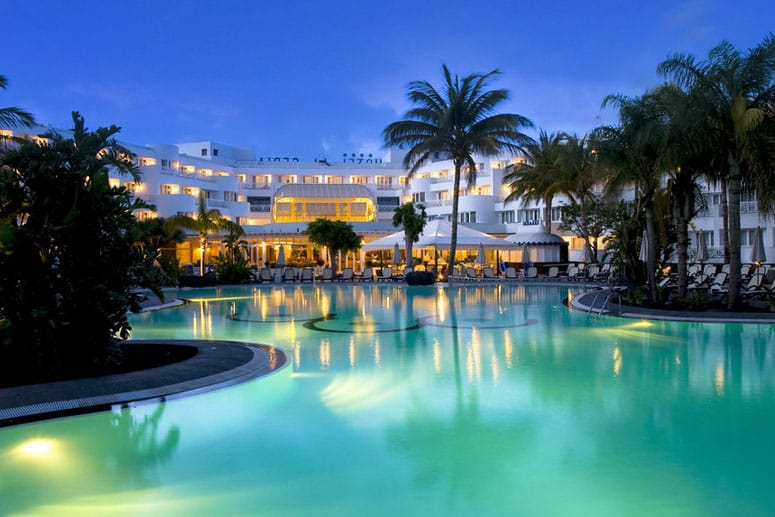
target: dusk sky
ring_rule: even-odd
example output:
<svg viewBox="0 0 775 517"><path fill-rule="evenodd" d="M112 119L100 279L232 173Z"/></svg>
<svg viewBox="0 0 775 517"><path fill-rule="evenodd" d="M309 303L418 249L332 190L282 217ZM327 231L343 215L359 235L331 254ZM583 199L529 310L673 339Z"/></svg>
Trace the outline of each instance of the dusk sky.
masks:
<svg viewBox="0 0 775 517"><path fill-rule="evenodd" d="M4 46L0 73L8 79L8 89L0 91L0 107L17 106L31 112L39 122L61 128L72 128L71 111L80 111L90 129L113 124L122 127L119 140L135 144L192 142L206 140L254 148L256 157L297 157L304 162L318 158L339 161L345 152L384 154L380 133L387 124L401 118L409 106L406 100L407 84L414 79L440 84L442 63L461 76L474 72L502 71L490 86L510 90L511 97L501 111L526 115L539 130L585 133L598 125L615 120L611 111L601 109L601 102L607 94L640 95L661 81L655 67L672 53L689 53L704 59L710 49L725 39L744 52L762 41L775 27L774 0L738 0L546 2L432 0L252 2L222 1L10 1L0 1Z"/></svg>

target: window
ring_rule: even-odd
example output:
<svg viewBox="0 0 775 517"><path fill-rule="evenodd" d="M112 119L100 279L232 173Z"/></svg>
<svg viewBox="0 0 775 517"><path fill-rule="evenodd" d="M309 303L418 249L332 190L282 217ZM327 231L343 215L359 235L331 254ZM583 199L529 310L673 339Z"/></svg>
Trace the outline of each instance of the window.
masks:
<svg viewBox="0 0 775 517"><path fill-rule="evenodd" d="M414 193L413 196L413 201L416 203L421 202L425 202L425 194L424 192L420 192L418 193Z"/></svg>
<svg viewBox="0 0 775 517"><path fill-rule="evenodd" d="M741 246L752 246L754 241L755 235L755 229L741 229L740 236L740 242Z"/></svg>
<svg viewBox="0 0 775 517"><path fill-rule="evenodd" d="M214 156L218 156L219 151L217 150L219 149L213 149L212 155Z"/></svg>
<svg viewBox="0 0 775 517"><path fill-rule="evenodd" d="M398 207L400 205L400 201L399 197L377 197L377 204L380 206Z"/></svg>
<svg viewBox="0 0 775 517"><path fill-rule="evenodd" d="M528 223L537 223L540 219L539 209L526 209L519 212L521 217L519 222Z"/></svg>
<svg viewBox="0 0 775 517"><path fill-rule="evenodd" d="M514 223L515 221L515 214L513 210L509 211L505 211L500 213L501 219L501 223L505 224L510 223Z"/></svg>
<svg viewBox="0 0 775 517"><path fill-rule="evenodd" d="M205 148L201 149L201 156L207 156L208 152L207 154L207 150L208 149Z"/></svg>
<svg viewBox="0 0 775 517"><path fill-rule="evenodd" d="M271 212L271 197L260 197L248 196L247 200L250 205L250 210L254 212Z"/></svg>
<svg viewBox="0 0 775 517"><path fill-rule="evenodd" d="M161 184L160 186L161 194L166 195L170 195L179 194L180 190L179 185L175 184Z"/></svg>
<svg viewBox="0 0 775 517"><path fill-rule="evenodd" d="M712 247L715 246L715 234L711 231L703 231L705 242L708 247ZM698 238L698 234L701 232L690 232L690 241L689 245L690 249L696 249Z"/></svg>
<svg viewBox="0 0 775 517"><path fill-rule="evenodd" d="M562 220L562 207L552 207L551 212L551 221L554 222L561 222Z"/></svg>

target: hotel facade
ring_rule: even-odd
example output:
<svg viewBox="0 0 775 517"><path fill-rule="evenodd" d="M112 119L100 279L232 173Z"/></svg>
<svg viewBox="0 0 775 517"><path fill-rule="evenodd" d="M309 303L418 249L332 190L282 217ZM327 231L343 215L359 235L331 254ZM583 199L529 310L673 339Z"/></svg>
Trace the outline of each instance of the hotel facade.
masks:
<svg viewBox="0 0 775 517"><path fill-rule="evenodd" d="M290 255L289 260L311 261L313 250L304 232L309 222L322 218L345 221L367 242L399 230L392 225L393 209L411 200L423 204L429 217L449 220L452 214L453 164L442 156L428 162L410 178L402 165L403 153L393 148L381 157L358 153L345 154L335 160L302 161L297 157L257 157L252 148L233 146L210 141L180 144L155 144L143 145L121 142L133 155L140 173L139 183L127 176L111 175L111 183L124 186L156 209L136 212L138 219L184 215L196 217L200 193L205 197L207 209L217 209L224 217L243 226L251 260L255 263L274 262L281 244ZM550 222L542 221L543 204L521 200L505 203L509 188L502 183L507 166L523 159L518 156L477 157L476 183L468 186L462 178L458 212L458 223L497 237L533 232L538 224L561 236L568 244L567 262L584 261L583 240L558 229L562 206L569 202L561 195L554 198ZM693 221L692 241L702 231L705 235L712 262L723 263L719 186L706 184L703 189L706 209ZM755 198L747 197L741 205L741 256L744 263L748 260L756 227L763 227L766 253L771 260L775 255L775 232L765 214L759 212ZM5 147L12 137L34 138L54 128L37 126L32 128L2 128L0 134ZM192 235L175 251L181 263L197 263L201 256L196 236ZM351 262L356 267L364 258L350 255L337 261L340 267ZM205 251L208 259L219 252L219 242L213 238L212 248ZM623 195L632 198L632 191Z"/></svg>

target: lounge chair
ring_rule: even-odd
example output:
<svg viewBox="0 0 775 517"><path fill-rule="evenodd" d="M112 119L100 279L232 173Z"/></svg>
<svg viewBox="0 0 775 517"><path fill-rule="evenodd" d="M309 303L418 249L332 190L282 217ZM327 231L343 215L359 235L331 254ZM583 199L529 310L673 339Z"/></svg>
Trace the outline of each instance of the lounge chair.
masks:
<svg viewBox="0 0 775 517"><path fill-rule="evenodd" d="M476 281L480 280L480 278L477 274L475 269L472 267L467 267L465 270L465 276L466 280L471 281Z"/></svg>
<svg viewBox="0 0 775 517"><path fill-rule="evenodd" d="M332 282L334 279L333 269L330 267L325 267L322 272L321 277L321 281L324 282Z"/></svg>
<svg viewBox="0 0 775 517"><path fill-rule="evenodd" d="M296 273L295 268L288 268L283 271L282 276L282 281L285 282L291 282L291 283L295 282L296 278Z"/></svg>
<svg viewBox="0 0 775 517"><path fill-rule="evenodd" d="M465 282L466 280L465 270L461 267L457 266L451 267L451 270L448 279L449 282Z"/></svg>
<svg viewBox="0 0 775 517"><path fill-rule="evenodd" d="M356 277L360 282L373 281L374 279L373 272L373 268L371 267L366 267L358 277Z"/></svg>
<svg viewBox="0 0 775 517"><path fill-rule="evenodd" d="M712 293L720 292L726 287L728 278L728 273L721 271L715 275L713 281L709 284L709 288Z"/></svg>
<svg viewBox="0 0 775 517"><path fill-rule="evenodd" d="M482 269L483 274L483 278L492 280L497 278L494 273L494 269L489 266L487 266Z"/></svg>
<svg viewBox="0 0 775 517"><path fill-rule="evenodd" d="M260 270L259 275L259 282L266 282L270 283L273 281L272 270L267 267L265 267Z"/></svg>
<svg viewBox="0 0 775 517"><path fill-rule="evenodd" d="M528 266L524 272L523 277L523 279L536 279L538 276L538 272L537 267L533 266Z"/></svg>
<svg viewBox="0 0 775 517"><path fill-rule="evenodd" d="M313 282L314 278L314 270L308 267L306 267L302 269L300 276L300 282Z"/></svg>
<svg viewBox="0 0 775 517"><path fill-rule="evenodd" d="M551 266L548 271L544 278L547 280L558 280L559 278L559 267L555 266Z"/></svg>
<svg viewBox="0 0 775 517"><path fill-rule="evenodd" d="M515 268L511 266L505 268L504 273L504 278L508 279L509 280L514 280L518 278L517 272Z"/></svg>
<svg viewBox="0 0 775 517"><path fill-rule="evenodd" d="M381 268L380 274L377 278L378 281L392 281L393 277L392 268L388 266L389 267L385 267Z"/></svg>
<svg viewBox="0 0 775 517"><path fill-rule="evenodd" d="M340 277L339 276L339 281L342 281L349 282L354 280L354 272L352 268L351 267L348 267L344 268L342 273Z"/></svg>
<svg viewBox="0 0 775 517"><path fill-rule="evenodd" d="M609 278L611 270L611 263L604 263L596 273L592 277L593 282L607 282Z"/></svg>
<svg viewBox="0 0 775 517"><path fill-rule="evenodd" d="M741 295L750 294L760 294L763 289L762 285L765 275L761 273L755 272L750 278L745 287L741 288Z"/></svg>
<svg viewBox="0 0 775 517"><path fill-rule="evenodd" d="M568 280L573 281L577 281L583 279L583 275L581 271L578 266L569 266L566 276Z"/></svg>

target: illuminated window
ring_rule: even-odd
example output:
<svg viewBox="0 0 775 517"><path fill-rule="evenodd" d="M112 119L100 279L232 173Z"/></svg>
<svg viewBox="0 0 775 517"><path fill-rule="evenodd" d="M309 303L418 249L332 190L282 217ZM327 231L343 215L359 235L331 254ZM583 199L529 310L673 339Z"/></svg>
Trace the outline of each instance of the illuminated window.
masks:
<svg viewBox="0 0 775 517"><path fill-rule="evenodd" d="M166 195L174 195L180 193L180 186L176 184L161 184L160 187L161 194Z"/></svg>

